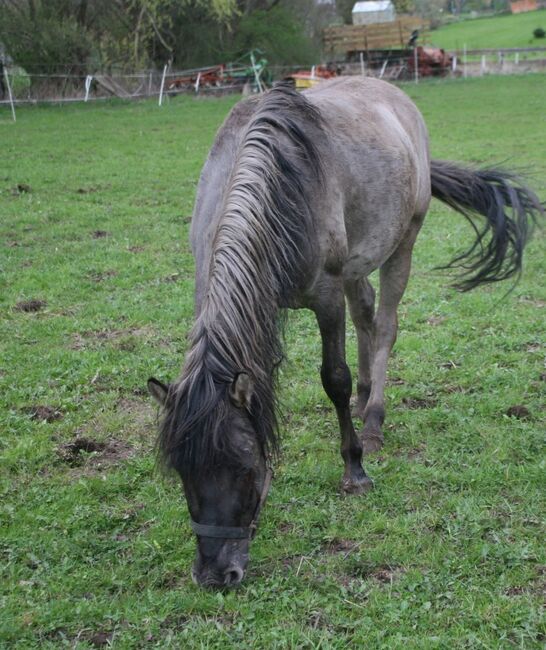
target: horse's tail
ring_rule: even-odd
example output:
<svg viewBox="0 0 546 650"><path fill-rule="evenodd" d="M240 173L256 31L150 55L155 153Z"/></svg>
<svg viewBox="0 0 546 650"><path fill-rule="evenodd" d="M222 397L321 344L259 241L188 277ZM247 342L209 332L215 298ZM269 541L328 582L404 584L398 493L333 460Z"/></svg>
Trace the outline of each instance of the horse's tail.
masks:
<svg viewBox="0 0 546 650"><path fill-rule="evenodd" d="M481 284L503 280L514 276L519 277L522 267L522 254L532 228L540 215L544 215L544 207L533 191L529 188L514 174L502 169L472 169L447 161L431 160L431 175L432 195L464 215L474 228L476 237L469 249L458 255L442 268L462 267L463 271L455 287L461 291L467 291ZM478 225L474 219L478 214L485 218L485 225Z"/></svg>

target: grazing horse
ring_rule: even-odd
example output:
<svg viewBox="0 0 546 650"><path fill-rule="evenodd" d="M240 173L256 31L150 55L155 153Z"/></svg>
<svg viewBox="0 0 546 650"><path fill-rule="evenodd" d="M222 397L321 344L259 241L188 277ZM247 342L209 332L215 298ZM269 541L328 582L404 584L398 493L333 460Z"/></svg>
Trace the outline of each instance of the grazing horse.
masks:
<svg viewBox="0 0 546 650"><path fill-rule="evenodd" d="M383 445L384 391L387 363L397 332L397 308L407 284L413 246L433 195L465 215L473 224L477 238L469 250L451 262L465 268L458 286L461 291L518 274L530 223L544 210L537 197L511 174L497 169L475 171L455 164L430 159L426 126L417 108L403 92L388 83L368 78L336 78L300 94L284 83L261 96L237 103L220 129L201 174L191 229L191 241L196 263L195 323L190 335L188 352L180 378L168 386L152 378L148 383L151 394L164 406L158 446L163 462L181 476L197 541L197 555L192 574L198 584L230 586L240 583L248 561L249 545L271 480L270 459L277 449L275 379L282 352L278 321L283 308L309 308L315 313L322 340L321 383L335 407L339 423L344 471L341 488L348 493L363 493L373 485L362 467L362 454L376 451ZM345 360L345 299L357 332L358 368L356 411L365 424L356 434L350 410L351 375ZM379 305L367 276L378 268L379 272ZM472 219L484 216L484 225L478 228Z"/></svg>

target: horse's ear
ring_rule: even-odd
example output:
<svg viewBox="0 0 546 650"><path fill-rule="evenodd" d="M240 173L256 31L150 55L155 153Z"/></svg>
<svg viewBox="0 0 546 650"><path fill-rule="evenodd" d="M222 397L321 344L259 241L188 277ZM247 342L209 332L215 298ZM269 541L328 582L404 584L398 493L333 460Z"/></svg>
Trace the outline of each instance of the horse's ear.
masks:
<svg viewBox="0 0 546 650"><path fill-rule="evenodd" d="M167 400L168 392L168 386L153 377L148 379L147 384L148 390L152 397L162 406L164 406Z"/></svg>
<svg viewBox="0 0 546 650"><path fill-rule="evenodd" d="M231 400L237 408L249 408L253 392L253 383L249 375L245 373L239 373L230 386L229 393Z"/></svg>

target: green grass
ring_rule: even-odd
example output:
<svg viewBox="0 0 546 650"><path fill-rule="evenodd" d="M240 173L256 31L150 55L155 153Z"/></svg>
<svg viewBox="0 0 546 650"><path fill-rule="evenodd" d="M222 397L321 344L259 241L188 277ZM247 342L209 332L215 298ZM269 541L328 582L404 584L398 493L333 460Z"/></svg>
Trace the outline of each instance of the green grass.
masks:
<svg viewBox="0 0 546 650"><path fill-rule="evenodd" d="M281 373L284 452L252 551L249 573L241 589L225 593L200 591L188 575L195 547L178 483L163 480L154 470L155 410L142 390L149 375L173 379L182 361L192 317L193 270L186 236L198 174L216 130L235 99L199 100L178 98L159 110L154 103L19 108L16 126L2 108L0 123L4 164L0 176L1 435L0 440L0 648L89 648L111 643L114 648L542 648L545 637L543 602L546 584L544 477L544 242L538 236L528 248L523 280L506 299L506 287L485 288L463 296L447 288L448 277L432 270L472 237L462 218L434 203L417 246L411 283L400 311L400 335L390 364L385 449L366 463L377 488L364 498L343 498L337 490L342 468L335 418L319 383L320 343L313 317L305 311L289 315L286 362ZM430 127L433 156L483 164L507 160L510 166L531 167L544 199L544 147L537 129L544 115L544 75L475 79L405 86L421 108ZM74 456L66 446L77 436L107 445L101 450ZM46 405L63 415L49 422L32 419L30 409ZM16 304L33 298L48 303L34 314L16 310ZM522 420L505 414L515 404L525 405L531 416ZM347 353L354 368L356 339L350 330Z"/></svg>
<svg viewBox="0 0 546 650"><path fill-rule="evenodd" d="M468 49L544 47L546 47L546 39L538 39L533 37L533 32L536 28L541 27L546 30L546 11L540 10L532 12L514 15L509 14L491 17L466 20L448 25L430 33L430 39L433 44L448 50L462 50L466 44Z"/></svg>

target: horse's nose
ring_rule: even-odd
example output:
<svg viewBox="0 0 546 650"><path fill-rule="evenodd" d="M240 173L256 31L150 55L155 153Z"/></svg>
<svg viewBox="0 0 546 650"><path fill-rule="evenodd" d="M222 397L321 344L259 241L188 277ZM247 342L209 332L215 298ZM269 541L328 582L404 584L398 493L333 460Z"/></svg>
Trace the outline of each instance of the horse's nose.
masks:
<svg viewBox="0 0 546 650"><path fill-rule="evenodd" d="M244 572L242 568L237 566L230 566L224 573L224 586L236 586L241 582L244 575Z"/></svg>

